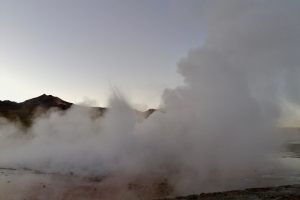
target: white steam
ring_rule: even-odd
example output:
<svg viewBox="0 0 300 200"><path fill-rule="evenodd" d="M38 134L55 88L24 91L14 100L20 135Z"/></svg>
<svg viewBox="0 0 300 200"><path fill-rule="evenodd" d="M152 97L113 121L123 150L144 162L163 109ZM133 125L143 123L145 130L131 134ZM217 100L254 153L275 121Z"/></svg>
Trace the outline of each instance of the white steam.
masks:
<svg viewBox="0 0 300 200"><path fill-rule="evenodd" d="M206 10L207 38L205 44L197 49L190 50L185 58L178 63L178 71L184 78L185 84L175 89L166 89L162 96L163 105L165 112L155 112L146 120L138 124L135 112L119 92L115 92L109 101L109 109L104 118L91 119L91 110L78 106L74 106L64 114L53 112L36 120L31 129L25 133L13 126L2 123L0 133L0 165L7 167L36 169L48 172L71 173L85 176L120 175L134 179L138 177L147 179L167 179L178 193L198 192L206 189L197 187L215 180L224 180L222 184L226 187L226 179L243 177L263 167L267 161L266 157L277 145L274 129L276 120L280 117L280 98L295 104L299 104L300 90L295 84L299 86L300 54L299 11L293 8L292 1L284 5L279 1L230 1L211 1Z"/></svg>

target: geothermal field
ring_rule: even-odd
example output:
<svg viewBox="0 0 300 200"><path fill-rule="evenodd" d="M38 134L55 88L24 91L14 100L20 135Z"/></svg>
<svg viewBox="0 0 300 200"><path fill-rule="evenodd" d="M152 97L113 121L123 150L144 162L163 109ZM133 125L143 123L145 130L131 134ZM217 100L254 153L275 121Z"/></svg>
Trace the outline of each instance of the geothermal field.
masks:
<svg viewBox="0 0 300 200"><path fill-rule="evenodd" d="M0 47L1 56L1 90L0 113L0 199L15 200L74 200L79 199L124 200L176 198L181 199L221 199L242 194L235 199L300 199L300 193L300 9L299 1L254 0L186 1L144 1L139 3L130 1L95 2L59 4L36 2L32 4L13 3L3 0L3 6L12 12L4 12L3 26L12 31L0 33L4 47ZM110 84L110 90L106 96L107 106L98 108L91 100L80 103L70 103L60 94L72 99L78 93L90 94L99 89L106 79ZM179 79L169 79L172 75L167 66L167 58L181 54L177 47L184 48L188 45L190 50L173 66ZM157 106L138 109L135 99L143 100L150 105L157 99ZM201 33L202 43L198 44L193 36ZM30 95L32 99L13 100ZM224 192L228 193L215 193L208 197L203 193ZM33 98L41 90L44 95ZM132 36L132 41L122 41ZM150 56L160 56L157 60ZM260 196L269 193L269 197ZM100 34L109 31L105 36ZM156 61L163 63L157 66Z"/></svg>
<svg viewBox="0 0 300 200"><path fill-rule="evenodd" d="M266 136L268 129L262 129L264 137L257 135L252 136L252 129L258 131L252 127L244 135L240 132L220 132L216 135L205 131L197 121L192 110L185 106L181 108L177 106L175 111L158 110L138 121L138 116L121 94L116 91L111 97L108 110L101 114L99 109L75 105L66 110L62 110L57 107L68 103L56 97L45 95L21 103L23 111L26 106L39 103L40 110L44 106L42 114L35 115L31 126L26 127L19 122L11 122L2 117L1 122L1 148L0 157L1 161L0 176L0 199L141 199L173 198L177 196L252 188L299 184L300 178L299 172L300 162L300 132L298 128L278 128L270 129L270 134ZM44 107L51 104L51 108ZM236 127L232 123L230 128ZM4 109L2 100L2 113ZM18 109L12 110L17 113Z"/></svg>

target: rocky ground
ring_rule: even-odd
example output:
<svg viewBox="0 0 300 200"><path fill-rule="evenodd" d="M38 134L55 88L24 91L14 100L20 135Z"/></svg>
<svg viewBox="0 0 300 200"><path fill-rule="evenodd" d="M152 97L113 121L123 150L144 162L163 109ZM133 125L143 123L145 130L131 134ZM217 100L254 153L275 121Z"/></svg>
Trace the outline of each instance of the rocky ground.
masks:
<svg viewBox="0 0 300 200"><path fill-rule="evenodd" d="M154 200L189 200L228 199L248 199L252 200L261 199L291 199L293 200L300 199L300 184L293 184L298 182L297 181L289 183L295 185L289 185L273 187L266 187L226 191L222 192L204 193L185 196L178 196L174 193L172 188L165 181L157 182L153 182L153 184L147 184L140 180L130 183L117 177L89 178L81 178L72 174L68 175L50 174L46 174L42 172L26 169L20 170L5 168L0 168L0 199L13 200L22 200L26 199L35 200L50 200L54 199L63 200L91 199L112 200Z"/></svg>
<svg viewBox="0 0 300 200"><path fill-rule="evenodd" d="M209 200L228 199L232 200L237 199L241 200L242 199L256 200L261 199L269 199L292 200L296 200L300 199L300 184L296 184L298 185L290 185L275 187L258 188L254 188L242 190L236 190L223 192L207 193L202 193L199 195L189 195L189 196L164 199L159 199L162 200Z"/></svg>

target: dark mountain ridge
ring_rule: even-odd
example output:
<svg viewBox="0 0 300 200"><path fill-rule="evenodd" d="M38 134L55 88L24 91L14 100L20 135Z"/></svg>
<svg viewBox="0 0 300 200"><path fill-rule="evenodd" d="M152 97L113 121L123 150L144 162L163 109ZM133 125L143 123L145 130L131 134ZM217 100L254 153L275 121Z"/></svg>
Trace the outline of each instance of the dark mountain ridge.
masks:
<svg viewBox="0 0 300 200"><path fill-rule="evenodd" d="M57 97L50 95L42 94L44 95L39 96L35 98L30 99L20 103L15 102L7 100L1 101L0 99L0 108L7 109L13 109L32 108L39 108L37 107L44 108L50 108L55 107L65 110L69 108L73 105L73 103L67 102Z"/></svg>
<svg viewBox="0 0 300 200"><path fill-rule="evenodd" d="M68 110L71 106L76 104L71 103L63 100L57 97L50 95L43 94L43 95L18 103L13 101L8 100L0 101L0 117L4 117L11 121L19 121L25 126L30 126L32 123L32 119L37 110L42 111L46 111L51 108L55 108L62 111ZM140 122L144 118L149 117L156 109L150 109L144 112L136 110L137 115ZM91 107L99 112L97 116L102 116L106 112L108 108L102 107Z"/></svg>
<svg viewBox="0 0 300 200"><path fill-rule="evenodd" d="M69 108L73 105L73 103L67 102L57 97L50 95L42 94L44 95L42 95L38 97L27 100L21 103L22 107L27 108L34 108L38 107L47 108L56 107L65 110Z"/></svg>

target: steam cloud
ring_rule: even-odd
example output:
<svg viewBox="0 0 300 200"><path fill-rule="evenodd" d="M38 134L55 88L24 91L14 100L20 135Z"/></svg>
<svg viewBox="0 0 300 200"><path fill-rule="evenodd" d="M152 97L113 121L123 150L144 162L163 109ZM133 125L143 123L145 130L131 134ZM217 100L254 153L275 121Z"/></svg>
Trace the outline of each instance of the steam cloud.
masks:
<svg viewBox="0 0 300 200"><path fill-rule="evenodd" d="M242 177L252 173L254 169L259 170L267 161L265 156L274 151L277 144L275 129L276 121L281 115L282 102L292 104L299 104L300 90L299 84L300 42L299 5L298 1L254 1L231 0L227 1L209 1L205 10L207 37L203 46L189 51L186 57L181 59L178 64L178 73L184 77L184 84L174 89L166 89L162 96L164 112L155 112L146 120L141 123L137 123L136 115L129 102L118 92L114 92L109 101L109 110L104 118L93 119L89 117L92 111L74 106L64 116L55 111L36 120L32 128L24 133L14 125L1 120L0 160L2 166L20 168L25 167L49 172L70 173L86 176L92 176L116 174L132 178L142 177L147 178L166 178L179 193L199 192L198 186L214 179L223 180Z"/></svg>

